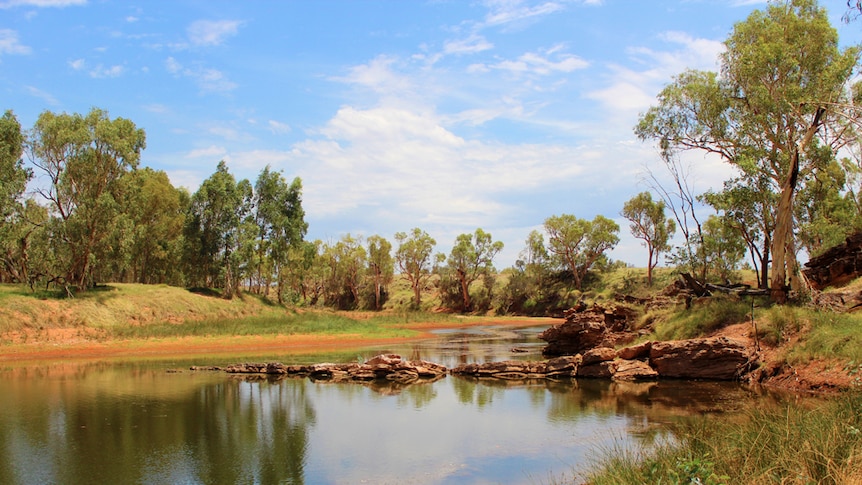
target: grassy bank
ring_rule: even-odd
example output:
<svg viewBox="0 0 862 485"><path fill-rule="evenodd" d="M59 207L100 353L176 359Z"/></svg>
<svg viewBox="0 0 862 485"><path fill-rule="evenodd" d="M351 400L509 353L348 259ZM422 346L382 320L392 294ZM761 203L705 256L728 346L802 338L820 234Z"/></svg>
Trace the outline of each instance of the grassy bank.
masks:
<svg viewBox="0 0 862 485"><path fill-rule="evenodd" d="M672 429L677 440L649 450L609 450L599 462L595 471L584 477L584 481L592 485L618 484L742 484L862 484L862 394L855 392L828 400L783 405L768 409L752 409L738 419L717 419L713 416L699 418L676 425Z"/></svg>
<svg viewBox="0 0 862 485"><path fill-rule="evenodd" d="M0 332L10 344L14 335L18 341L34 342L52 332L74 331L74 336L92 341L178 338L187 337L224 337L290 335L355 335L361 338L395 338L416 336L419 332L403 328L415 322L456 322L462 319L446 314L404 313L342 313L323 310L299 310L278 305L264 298L251 294L245 294L232 300L226 300L211 292L196 292L181 288L159 285L111 284L68 298L53 292L32 292L26 287L15 285L0 285Z"/></svg>

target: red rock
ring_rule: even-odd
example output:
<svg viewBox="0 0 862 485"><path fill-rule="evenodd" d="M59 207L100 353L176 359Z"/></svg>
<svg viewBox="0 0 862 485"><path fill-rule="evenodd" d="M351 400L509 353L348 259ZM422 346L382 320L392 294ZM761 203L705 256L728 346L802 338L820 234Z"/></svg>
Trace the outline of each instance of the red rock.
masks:
<svg viewBox="0 0 862 485"><path fill-rule="evenodd" d="M612 379L617 380L630 381L649 380L654 380L659 377L659 373L646 362L638 360L618 360L616 363L616 369Z"/></svg>
<svg viewBox="0 0 862 485"><path fill-rule="evenodd" d="M609 378L613 377L616 371L617 361L606 361L588 365L582 365L577 368L577 377L590 378Z"/></svg>
<svg viewBox="0 0 862 485"><path fill-rule="evenodd" d="M659 342L652 343L649 355L649 363L658 372L661 377L699 379L724 380L731 380L737 378L746 371L752 363L753 354L743 341L721 337L711 337L677 341Z"/></svg>
<svg viewBox="0 0 862 485"><path fill-rule="evenodd" d="M588 365L600 362L610 361L617 357L617 353L615 349L608 347L599 347L587 351L582 354L582 365Z"/></svg>
<svg viewBox="0 0 862 485"><path fill-rule="evenodd" d="M620 349L617 353L617 356L622 359L631 360L635 359L648 358L652 343L651 341L647 341L640 344L634 345Z"/></svg>

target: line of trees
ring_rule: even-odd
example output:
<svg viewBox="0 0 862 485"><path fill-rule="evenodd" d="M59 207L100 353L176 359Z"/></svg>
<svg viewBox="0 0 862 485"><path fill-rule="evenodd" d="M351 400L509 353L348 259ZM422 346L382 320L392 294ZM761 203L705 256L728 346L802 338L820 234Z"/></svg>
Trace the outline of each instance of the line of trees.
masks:
<svg viewBox="0 0 862 485"><path fill-rule="evenodd" d="M560 295L589 287L596 272L615 265L606 256L619 242L619 225L601 214L588 221L571 214L552 215L526 239L524 251L501 285L493 261L503 244L480 228L457 237L449 254L434 253L436 241L420 228L395 234L395 244L376 234L367 238L346 234L336 242L308 241L300 178L288 179L266 166L255 182L236 180L223 161L194 194L172 186L165 172L138 167L146 136L133 122L96 109L85 115L45 112L27 132L9 110L0 120L0 283L57 284L71 294L104 282L159 283L218 289L229 298L242 289L276 297L278 301L346 308L383 309L396 273L410 283L412 307L421 308L423 296L434 290L445 307L462 311L542 312L559 305ZM852 82L862 48L838 48L838 35L815 0L774 1L736 25L726 41L720 72L687 71L673 78L634 129L640 139L656 141L671 182L649 173L653 192L641 192L626 202L620 213L648 253L648 284L662 254L671 265L704 281L732 279L743 263L756 271L758 287L770 289L775 300L783 303L793 290L802 291L796 253L818 254L862 226L862 196L858 194L862 84ZM735 174L719 189L696 195L689 184L690 173L679 156L689 149L719 157L735 168ZM683 243L674 247L670 242L679 230ZM711 207L715 212L704 219L702 207ZM32 180L35 191L24 194Z"/></svg>

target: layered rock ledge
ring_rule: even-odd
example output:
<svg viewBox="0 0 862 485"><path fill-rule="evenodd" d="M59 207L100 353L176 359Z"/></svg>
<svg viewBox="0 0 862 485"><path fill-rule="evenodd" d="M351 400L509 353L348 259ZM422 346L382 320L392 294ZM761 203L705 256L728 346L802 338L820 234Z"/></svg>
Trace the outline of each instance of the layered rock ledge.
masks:
<svg viewBox="0 0 862 485"><path fill-rule="evenodd" d="M402 383L407 383L423 380L432 380L445 376L449 370L444 366L423 360L415 361L409 361L396 354L384 354L375 357L363 363L324 363L308 365L287 365L279 363L250 363L234 364L221 369L228 373L237 374L252 374L285 375L299 377L308 377L313 380L339 381L370 381L380 379Z"/></svg>

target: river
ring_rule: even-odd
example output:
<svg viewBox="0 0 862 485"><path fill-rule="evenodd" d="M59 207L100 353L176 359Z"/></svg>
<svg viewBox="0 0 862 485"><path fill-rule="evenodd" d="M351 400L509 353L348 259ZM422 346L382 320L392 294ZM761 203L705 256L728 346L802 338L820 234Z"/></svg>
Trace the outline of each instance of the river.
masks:
<svg viewBox="0 0 862 485"><path fill-rule="evenodd" d="M449 376L435 382L405 386L393 384L334 384L298 378L280 379L230 375L221 372L188 370L190 365L225 365L242 360L160 360L43 362L36 365L5 365L0 371L0 484L270 484L281 483L346 484L351 483L396 484L566 483L606 451L616 447L650 443L664 434L664 425L682 416L706 413L720 417L769 398L736 384L670 381L633 383L587 380L556 382L539 380L521 381L478 380ZM412 359L421 358L452 367L460 363L540 358L539 328L474 327L466 331L439 331L436 339L318 356L298 355L246 356L245 361L278 361L287 363L362 360L379 353L395 352Z"/></svg>

